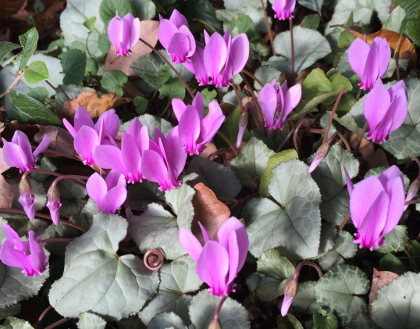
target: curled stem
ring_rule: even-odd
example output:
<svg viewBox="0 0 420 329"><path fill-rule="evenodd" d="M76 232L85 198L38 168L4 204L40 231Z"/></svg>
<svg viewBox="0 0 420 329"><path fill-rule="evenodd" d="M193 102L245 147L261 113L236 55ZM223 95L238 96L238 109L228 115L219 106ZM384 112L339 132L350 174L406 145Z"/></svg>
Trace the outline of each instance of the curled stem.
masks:
<svg viewBox="0 0 420 329"><path fill-rule="evenodd" d="M45 316L52 308L51 304L50 306L45 309L40 316L35 325L40 324L40 323Z"/></svg>
<svg viewBox="0 0 420 329"><path fill-rule="evenodd" d="M162 252L157 249L149 249L145 254L143 259L144 263L144 264L149 270L154 271L158 270L159 269L163 266L164 261L164 257L162 253Z"/></svg>
<svg viewBox="0 0 420 329"><path fill-rule="evenodd" d="M269 24L268 18L265 6L263 0L261 0L261 3L265 19L266 24L269 37L271 45L273 55L275 55L274 43L272 33L271 28Z"/></svg>
<svg viewBox="0 0 420 329"><path fill-rule="evenodd" d="M323 139L323 144L327 141L329 130L333 120L333 118L339 103L346 89L346 87L343 87L343 88L339 94L336 101L330 116L329 119L325 132Z"/></svg>
<svg viewBox="0 0 420 329"><path fill-rule="evenodd" d="M311 261L305 261L307 260L300 262L296 268L295 273L299 273L302 267L306 265L306 266L310 266L316 269L317 272L319 276L320 279L323 275L322 271L318 264L315 263Z"/></svg>
<svg viewBox="0 0 420 329"><path fill-rule="evenodd" d="M300 122L295 129L293 135L293 140L296 151L298 155L298 158L300 158L299 145L298 147L297 139L297 135L300 128L305 122L306 121L302 120Z"/></svg>
<svg viewBox="0 0 420 329"><path fill-rule="evenodd" d="M56 178L53 182L50 187L52 187L56 186L59 181L65 179L70 180L76 183L81 186L85 187L85 184L82 183L75 180L76 179L81 179L88 180L89 178L90 177L79 175L60 175L60 176Z"/></svg>
<svg viewBox="0 0 420 329"><path fill-rule="evenodd" d="M56 242L70 242L74 239L66 238L51 238L47 239L44 239L39 241L39 243Z"/></svg>
<svg viewBox="0 0 420 329"><path fill-rule="evenodd" d="M141 38L139 40L147 46L161 58L164 62L170 66L170 67L175 73L182 82L186 88L192 98L193 99L194 99L194 95L189 87L185 81L181 76L180 74L172 65L163 55L147 42Z"/></svg>
<svg viewBox="0 0 420 329"><path fill-rule="evenodd" d="M339 227L340 232L342 230L343 230L344 227L347 223L351 216L351 215L350 211L345 217Z"/></svg>

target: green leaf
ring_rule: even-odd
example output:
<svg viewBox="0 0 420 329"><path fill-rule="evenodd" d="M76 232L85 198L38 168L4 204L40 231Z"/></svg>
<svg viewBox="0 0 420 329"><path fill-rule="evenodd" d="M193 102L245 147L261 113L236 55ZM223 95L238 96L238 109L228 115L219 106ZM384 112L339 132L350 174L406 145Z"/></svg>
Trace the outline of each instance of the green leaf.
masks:
<svg viewBox="0 0 420 329"><path fill-rule="evenodd" d="M39 102L44 104L49 95L48 91L43 87L36 87L28 92L27 95L28 96L38 101Z"/></svg>
<svg viewBox="0 0 420 329"><path fill-rule="evenodd" d="M299 4L311 10L318 12L320 12L324 2L324 0L298 0Z"/></svg>
<svg viewBox="0 0 420 329"><path fill-rule="evenodd" d="M293 314L288 313L285 317L283 317L279 315L277 317L277 324L279 329L303 329L303 327Z"/></svg>
<svg viewBox="0 0 420 329"><path fill-rule="evenodd" d="M377 325L385 329L401 328L402 329L417 329L420 322L420 274L416 273L408 272L386 285L379 290L377 299L371 304L372 308L372 318Z"/></svg>
<svg viewBox="0 0 420 329"><path fill-rule="evenodd" d="M171 100L175 98L179 98L179 99L183 100L185 96L185 87L182 81L178 78L172 78L166 82L160 87L159 92L159 98L162 99L165 97L168 97L170 101Z"/></svg>
<svg viewBox="0 0 420 329"><path fill-rule="evenodd" d="M161 313L157 315L149 322L148 329L159 329L163 328L180 329L189 329L185 325L182 320L179 316L172 312L170 313Z"/></svg>
<svg viewBox="0 0 420 329"><path fill-rule="evenodd" d="M191 229L191 225L194 215L194 209L192 204L192 200L195 193L195 190L187 184L185 183L188 176L195 176L193 173L183 178L184 183L174 189L165 192L165 197L166 201L171 207L175 214L177 214L177 219L178 227L183 227L190 231Z"/></svg>
<svg viewBox="0 0 420 329"><path fill-rule="evenodd" d="M408 240L407 227L403 225L397 225L393 230L384 237L384 242L387 244L379 247L378 251L382 253L386 253L403 251L407 245L408 244Z"/></svg>
<svg viewBox="0 0 420 329"><path fill-rule="evenodd" d="M156 81L158 86L160 86L162 85L172 77L172 69L166 64L165 64L160 67L158 72L157 73L157 79Z"/></svg>
<svg viewBox="0 0 420 329"><path fill-rule="evenodd" d="M143 183L137 183L132 184L128 185L127 188L129 192L127 196L128 201L131 209L143 211L147 208L148 204L152 203L152 202L156 201L156 198L164 201L164 192L158 190L159 184L150 181L147 185ZM137 193L141 193L142 197L139 197ZM129 193L133 191L135 193Z"/></svg>
<svg viewBox="0 0 420 329"><path fill-rule="evenodd" d="M103 89L107 92L116 92L117 97L120 98L122 97L124 92L122 87L128 80L128 78L126 74L119 70L112 70L105 72L101 81L101 85Z"/></svg>
<svg viewBox="0 0 420 329"><path fill-rule="evenodd" d="M200 20L205 22L217 30L219 33L222 32L219 20L216 18L216 14L213 5L207 0L190 0L187 2L181 2L179 7L179 11L183 13L187 17L188 21L192 21L195 19ZM204 24L199 24L199 27L195 28L202 33L203 27L209 31L213 32L213 30Z"/></svg>
<svg viewBox="0 0 420 329"><path fill-rule="evenodd" d="M338 322L336 317L331 313L327 314L327 312L326 311L322 309L318 309L313 315L313 319L314 323L316 329L336 329L338 326Z"/></svg>
<svg viewBox="0 0 420 329"><path fill-rule="evenodd" d="M83 42L79 41L73 41L71 44L71 45L70 49L74 49L79 50L82 52L86 52L86 46Z"/></svg>
<svg viewBox="0 0 420 329"><path fill-rule="evenodd" d="M0 309L0 320L2 320L8 317L13 316L21 312L21 305L18 303Z"/></svg>
<svg viewBox="0 0 420 329"><path fill-rule="evenodd" d="M4 42L0 42L0 65L7 54L13 50L21 47L21 46L11 42L3 41Z"/></svg>
<svg viewBox="0 0 420 329"><path fill-rule="evenodd" d="M99 316L95 314L89 312L85 312L79 315L79 320L77 323L77 328L80 329L105 329L106 323L106 321Z"/></svg>
<svg viewBox="0 0 420 329"><path fill-rule="evenodd" d="M279 247L280 253L290 259L306 259L317 255L320 242L321 220L319 209L321 197L318 187L308 172L308 166L295 158L287 162L282 162L272 170L273 177L269 185L269 192L276 202L266 198L254 199L246 204L243 214L246 223L250 242L249 251L257 257L266 250Z"/></svg>
<svg viewBox="0 0 420 329"><path fill-rule="evenodd" d="M148 99L144 98L145 97L135 96L133 100L133 104L135 107L135 109L136 113L140 115L145 114L145 113L147 110L149 102Z"/></svg>
<svg viewBox="0 0 420 329"><path fill-rule="evenodd" d="M154 295L159 281L157 273L147 270L142 261L133 255L118 256L116 252L120 241L126 237L127 231L127 221L122 217L105 213L99 213L94 216L93 224L89 231L71 242L66 249L66 261L63 276L52 284L49 294L50 303L61 316L76 317L82 312L91 311L98 314L105 315L114 320L118 320L139 311L146 301Z"/></svg>
<svg viewBox="0 0 420 329"><path fill-rule="evenodd" d="M156 74L159 70L162 62L161 58L157 55L153 53L151 53L140 57L135 60L130 66L136 74L146 82L153 88L158 88L157 80L157 76Z"/></svg>
<svg viewBox="0 0 420 329"><path fill-rule="evenodd" d="M295 48L294 52L295 64L295 73L299 73L313 64L318 60L323 58L331 52L331 49L329 43L326 38L316 31L298 26L293 28L294 44L301 46ZM277 35L274 40L274 47L277 55L270 58L268 62L262 64L269 64L277 68L282 72L291 73L291 42L290 31L285 31Z"/></svg>
<svg viewBox="0 0 420 329"><path fill-rule="evenodd" d="M94 31L95 27L96 17L94 16L86 20L83 24L84 26L88 28L91 33Z"/></svg>
<svg viewBox="0 0 420 329"><path fill-rule="evenodd" d="M43 285L46 280L49 276L49 267L44 271L42 275L37 275L36 277L26 276L22 273L22 269L17 267L11 267L4 265L0 260L0 309L14 304L22 300L25 300L36 295Z"/></svg>
<svg viewBox="0 0 420 329"><path fill-rule="evenodd" d="M254 178L261 178L263 172L267 165L268 159L275 153L267 147L262 141L257 139L254 137L249 140L247 144L240 152L239 157L235 158L230 164L233 171L240 180L242 185L246 187L251 188Z"/></svg>
<svg viewBox="0 0 420 329"><path fill-rule="evenodd" d="M354 158L352 154L343 149L341 146L333 145L330 149L327 155L317 167L311 175L318 185L320 189L322 197L322 203L320 207L322 218L335 225L339 225L343 219L349 212L349 197L347 188L344 188L346 181L343 167L347 168L350 178L355 177L359 171L359 164L358 160ZM311 163L315 157L315 153L308 159L308 163Z"/></svg>
<svg viewBox="0 0 420 329"><path fill-rule="evenodd" d="M316 31L318 28L320 23L320 19L318 15L314 14L313 14L305 16L300 25L301 27L311 29Z"/></svg>
<svg viewBox="0 0 420 329"><path fill-rule="evenodd" d="M150 138L154 139L154 134L155 128L158 128L166 137L170 131L171 131L173 127L171 123L166 120L165 119L154 116L147 114L145 114L138 117L138 118L142 124L147 126L148 131Z"/></svg>
<svg viewBox="0 0 420 329"><path fill-rule="evenodd" d="M85 75L92 76L97 76L99 68L99 65L96 59L94 58L87 58L85 71Z"/></svg>
<svg viewBox="0 0 420 329"><path fill-rule="evenodd" d="M351 265L338 265L329 271L319 280L315 286L315 293L316 299L320 307L325 309L334 313L342 324L346 325L353 316L361 312L366 312L367 307L365 301L359 295L368 294L370 287L369 281L363 271L356 267Z"/></svg>
<svg viewBox="0 0 420 329"><path fill-rule="evenodd" d="M66 75L64 79L63 78L63 83L68 85L73 84L77 85L83 80L86 66L86 53L80 51L76 49L71 49L59 55L59 57L61 60L63 71Z"/></svg>
<svg viewBox="0 0 420 329"><path fill-rule="evenodd" d="M22 52L19 56L18 55L14 61L15 68L16 67L19 71L23 71L28 61L35 51L36 49L39 37L38 33L36 28L32 28L29 30L24 34L19 36L19 39L21 44L24 48Z"/></svg>
<svg viewBox="0 0 420 329"><path fill-rule="evenodd" d="M406 17L406 11L399 6L395 8L394 8L386 21L383 25L383 29L385 29L399 33L401 28L402 23L405 17Z"/></svg>
<svg viewBox="0 0 420 329"><path fill-rule="evenodd" d="M316 282L312 281L304 281L306 282L299 283L299 287L297 295L293 299L292 306L291 304L291 309L299 313L308 314L312 314L319 308L318 304L315 299L315 286ZM279 311L281 308L281 301L278 305Z"/></svg>
<svg viewBox="0 0 420 329"><path fill-rule="evenodd" d="M187 174L194 173L198 173L198 177L189 183L193 186L201 182L208 187L215 193L217 197L224 198L235 198L241 190L241 185L238 179L232 171L232 170L218 163L199 157L194 157L186 171Z"/></svg>
<svg viewBox="0 0 420 329"><path fill-rule="evenodd" d="M268 186L270 183L273 176L272 169L276 166L283 162L289 161L293 159L298 159L298 155L295 149L291 149L289 150L285 150L281 152L273 154L268 158L267 165L264 170L261 176L259 188L259 193L261 197L269 197L270 195L268 191Z"/></svg>
<svg viewBox="0 0 420 329"><path fill-rule="evenodd" d="M118 328L121 329L146 329L146 326L145 326L137 315L132 315L127 318L118 321Z"/></svg>
<svg viewBox="0 0 420 329"><path fill-rule="evenodd" d="M8 317L3 324L3 325L0 326L1 329L34 329L34 327L27 321L13 317Z"/></svg>
<svg viewBox="0 0 420 329"><path fill-rule="evenodd" d="M138 245L141 252L144 253L150 249L160 249L164 254L165 258L170 259L174 259L186 253L179 241L179 230L176 219L160 205L155 203L153 203L148 206L147 210L138 216L133 216L129 223L128 230L133 239Z"/></svg>
<svg viewBox="0 0 420 329"><path fill-rule="evenodd" d="M420 7L420 1L418 0L394 0L394 5L396 6L400 6L405 10L407 14L407 18L411 17L415 12L415 11L419 5Z"/></svg>
<svg viewBox="0 0 420 329"><path fill-rule="evenodd" d="M156 5L150 0L130 0L130 2L133 12L133 17L137 17L141 20L150 20L154 18L156 14Z"/></svg>
<svg viewBox="0 0 420 329"><path fill-rule="evenodd" d="M107 33L103 33L98 36L98 49L104 54L108 54L111 44Z"/></svg>
<svg viewBox="0 0 420 329"><path fill-rule="evenodd" d="M160 275L161 281L158 294L139 315L143 322L147 325L156 314L164 312L173 312L182 318L183 321L188 324L190 323L188 315L188 306L191 300L191 296L185 294L191 292L198 290L202 284L197 275L195 269L195 261L188 256L184 256L179 258L178 258L169 264L165 264L160 271Z"/></svg>
<svg viewBox="0 0 420 329"><path fill-rule="evenodd" d="M61 120L42 104L36 100L26 95L21 94L17 95L15 91L8 94L6 101L6 108L8 116L10 120L17 120L21 124L39 124L62 125Z"/></svg>
<svg viewBox="0 0 420 329"><path fill-rule="evenodd" d="M235 15L230 24L230 31L232 31L232 37L233 37L239 34L244 33L249 37L247 38L252 38L255 34L255 27L254 23L248 15L242 13L238 13L240 14Z"/></svg>
<svg viewBox="0 0 420 329"><path fill-rule="evenodd" d="M286 257L281 257L278 251L272 249L263 253L258 260L257 265L257 270L261 277L261 281L257 285L255 289L257 296L263 301L270 301L282 295L283 295L284 288L289 278L293 275L295 268Z"/></svg>
<svg viewBox="0 0 420 329"><path fill-rule="evenodd" d="M191 321L195 328L196 329L207 329L213 317L220 299L216 296L212 295L211 296L207 290L203 290L193 297L189 307L189 313ZM249 315L245 307L240 304L236 301L228 297L221 308L219 319L222 328L237 329L250 329Z"/></svg>
<svg viewBox="0 0 420 329"><path fill-rule="evenodd" d="M264 13L261 9L257 9L255 5L243 5L245 6L240 6L236 9L220 9L216 11L216 15L219 20L223 22L223 29L226 31L230 26L231 22L235 16L241 13L249 16L253 23L255 27L255 32L260 32L267 33L267 26L265 20ZM268 17L270 27L272 23L272 18L269 15Z"/></svg>
<svg viewBox="0 0 420 329"><path fill-rule="evenodd" d="M388 271L396 273L396 274L401 275L405 273L406 271L405 266L399 258L390 253L389 253L385 255L384 255L379 262L379 265L381 269L381 271Z"/></svg>
<svg viewBox="0 0 420 329"><path fill-rule="evenodd" d="M337 42L337 46L340 48L342 48L349 47L356 38L352 33L347 30L344 30L340 35L338 38Z"/></svg>
<svg viewBox="0 0 420 329"><path fill-rule="evenodd" d="M230 9L240 9L241 7L251 5L255 7L260 9L262 8L261 3L259 0L223 0L225 8ZM267 2L268 1L264 0L264 5L267 9Z"/></svg>
<svg viewBox="0 0 420 329"><path fill-rule="evenodd" d="M346 329L378 329L378 328L370 317L365 313L360 313L356 315L355 315L346 327Z"/></svg>
<svg viewBox="0 0 420 329"><path fill-rule="evenodd" d="M281 72L277 70L277 69L270 65L262 65L256 70L254 74L257 79L264 85L268 83L270 83L274 80L278 83L279 83L279 79L281 74ZM258 90L262 89L261 85L254 81L254 88Z"/></svg>
<svg viewBox="0 0 420 329"><path fill-rule="evenodd" d="M406 29L408 37L413 40L413 43L417 45L420 45L420 22L419 18L415 18L417 19L410 20L407 22Z"/></svg>
<svg viewBox="0 0 420 329"><path fill-rule="evenodd" d="M31 63L25 71L24 76L27 82L32 84L40 82L46 79L49 77L48 70L46 66L43 62L39 61L36 61Z"/></svg>
<svg viewBox="0 0 420 329"><path fill-rule="evenodd" d="M99 9L99 13L101 20L106 24L104 25L108 25L108 24L112 18L116 16L116 11L118 11L118 16L122 18L127 14L132 12L132 10L131 5L129 1L109 0L103 0L100 5Z"/></svg>

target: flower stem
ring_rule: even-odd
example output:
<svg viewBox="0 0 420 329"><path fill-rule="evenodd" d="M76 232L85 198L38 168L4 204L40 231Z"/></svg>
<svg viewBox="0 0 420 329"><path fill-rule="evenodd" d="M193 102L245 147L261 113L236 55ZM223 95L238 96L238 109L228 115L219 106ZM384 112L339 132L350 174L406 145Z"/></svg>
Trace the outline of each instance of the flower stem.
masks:
<svg viewBox="0 0 420 329"><path fill-rule="evenodd" d="M311 261L305 261L307 260L300 262L296 268L295 273L299 273L302 267L306 265L306 266L310 266L316 269L317 272L319 276L320 279L323 275L322 271L318 264L315 263Z"/></svg>
<svg viewBox="0 0 420 329"><path fill-rule="evenodd" d="M81 161L77 156L73 156L68 154L63 153L51 150L52 149L48 149L43 152L47 157L49 153L50 155L59 157L60 156L66 157L70 159ZM36 146L32 146L32 149L36 149L37 148Z"/></svg>
<svg viewBox="0 0 420 329"><path fill-rule="evenodd" d="M356 146L353 153L355 156L358 153L362 140L365 134L368 127L368 123L367 120L357 140Z"/></svg>
<svg viewBox="0 0 420 329"><path fill-rule="evenodd" d="M293 136L293 141L296 151L298 155L298 158L300 158L299 147L297 141L297 135L300 128L304 123L304 120L302 120L297 126L294 131Z"/></svg>
<svg viewBox="0 0 420 329"><path fill-rule="evenodd" d="M339 227L340 232L342 230L343 230L344 227L347 223L351 216L351 215L350 211L345 217Z"/></svg>
<svg viewBox="0 0 420 329"><path fill-rule="evenodd" d="M67 175L57 173L52 171L39 169L30 169L23 174L21 180L26 179L27 176L31 173L35 172L42 173L55 176L58 177L66 176ZM85 187L85 184L73 179L67 179L83 187Z"/></svg>
<svg viewBox="0 0 420 329"><path fill-rule="evenodd" d="M346 89L346 87L343 87L343 88L339 94L336 101L332 111L326 128L325 131L322 144L326 143L328 136L329 130L333 120L333 118L339 103Z"/></svg>
<svg viewBox="0 0 420 329"><path fill-rule="evenodd" d="M13 87L15 87L23 77L24 75L24 73L27 68L27 66L26 65L23 71L19 71L17 76L10 86L2 93L0 94L0 98L1 98L6 95L12 91Z"/></svg>
<svg viewBox="0 0 420 329"><path fill-rule="evenodd" d="M44 239L38 242L40 243L57 242L70 242L74 239L66 238L51 238L47 239Z"/></svg>
<svg viewBox="0 0 420 329"><path fill-rule="evenodd" d="M151 271L155 271L159 269L163 266L164 262L164 257L161 251L157 249L149 249L145 254L143 258L144 265Z"/></svg>
<svg viewBox="0 0 420 329"><path fill-rule="evenodd" d="M171 64L163 55L147 42L141 38L139 40L145 44L147 46L154 52L165 62L166 62L179 78L183 83L189 93L193 100L195 97L191 90L185 81L181 76L180 74Z"/></svg>
<svg viewBox="0 0 420 329"><path fill-rule="evenodd" d="M39 325L40 324L42 320L45 316L52 308L51 304L49 307L48 307L44 310L35 324L35 326Z"/></svg>
<svg viewBox="0 0 420 329"><path fill-rule="evenodd" d="M256 116L253 118L258 117L258 120L255 121L258 131L262 133L263 134L265 133L264 126L264 117L259 103L258 100L257 100L252 88L242 72L240 74L248 88L252 98L258 110L258 112ZM251 113L252 111L252 106L251 108Z"/></svg>
<svg viewBox="0 0 420 329"><path fill-rule="evenodd" d="M338 131L336 131L331 137L328 141L329 145L337 135L341 138L346 146L347 151L350 152L351 152L351 148L349 143L342 133Z"/></svg>
<svg viewBox="0 0 420 329"><path fill-rule="evenodd" d="M255 75L254 75L248 71L244 69L241 71L253 79L262 87L264 87L264 85L260 80L255 77Z"/></svg>
<svg viewBox="0 0 420 329"><path fill-rule="evenodd" d="M232 85L232 86L236 96L238 103L240 107L241 113L245 112L244 111L244 110L241 98L240 97L237 87L233 82Z"/></svg>
<svg viewBox="0 0 420 329"><path fill-rule="evenodd" d="M359 89L357 93L356 97L355 101L356 99L356 103L360 98L362 89L359 87Z"/></svg>
<svg viewBox="0 0 420 329"><path fill-rule="evenodd" d="M75 179L81 179L88 180L89 178L90 177L79 175L62 175L60 176L54 180L50 187L52 187L56 186L59 181L64 179L71 180L76 183ZM81 186L85 187L85 184L78 182L77 184Z"/></svg>
<svg viewBox="0 0 420 329"><path fill-rule="evenodd" d="M227 298L227 296L223 296L220 300L215 312L214 316L210 324L214 323L215 324L220 323L219 320L219 319L221 308L223 304Z"/></svg>
<svg viewBox="0 0 420 329"><path fill-rule="evenodd" d="M61 324L66 322L70 320L70 318L66 317L56 322L45 328L46 329L52 329L60 325Z"/></svg>
<svg viewBox="0 0 420 329"><path fill-rule="evenodd" d="M261 3L264 15L268 33L270 40L273 56L275 55L275 52L273 38L271 28L269 24L268 18L265 6L263 0L261 0Z"/></svg>
<svg viewBox="0 0 420 329"><path fill-rule="evenodd" d="M237 158L239 155L239 151L236 146L232 144L228 138L220 131L218 131L217 134L225 140L225 141L230 147L234 153Z"/></svg>
<svg viewBox="0 0 420 329"><path fill-rule="evenodd" d="M293 29L293 25L292 18L289 19L289 24L291 39L291 74L294 74L295 72L295 67L294 69L295 64L294 51L294 44Z"/></svg>
<svg viewBox="0 0 420 329"><path fill-rule="evenodd" d="M66 220L60 219L60 223L64 224L65 225L70 226L84 232L87 232L87 229L83 227L76 224L70 222ZM0 208L0 212L17 213L26 215L25 211L23 210L16 209ZM38 217L51 220L52 222L51 216L40 213L35 213L35 217Z"/></svg>

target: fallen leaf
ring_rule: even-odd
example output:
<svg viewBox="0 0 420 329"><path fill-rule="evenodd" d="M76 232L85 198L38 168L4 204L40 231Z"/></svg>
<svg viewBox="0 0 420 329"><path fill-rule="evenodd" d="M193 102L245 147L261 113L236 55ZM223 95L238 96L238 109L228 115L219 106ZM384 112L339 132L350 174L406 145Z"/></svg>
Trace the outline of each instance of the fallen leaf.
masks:
<svg viewBox="0 0 420 329"><path fill-rule="evenodd" d="M392 50L395 51L401 36L401 39L398 50L399 58L404 59L410 59L410 63L416 65L417 59L417 55L414 47L409 39L405 35L401 35L393 31L383 29L371 34L367 34L366 37L367 43L370 45L376 37L385 38L388 42ZM334 25L330 27L340 27L345 29L352 33L355 36L365 41L365 35L346 27L342 25ZM407 51L411 52L411 56L408 57Z"/></svg>
<svg viewBox="0 0 420 329"><path fill-rule="evenodd" d="M0 10L0 19L6 19L15 14L18 13L25 3L25 0L2 0L2 6L3 10Z"/></svg>
<svg viewBox="0 0 420 329"><path fill-rule="evenodd" d="M72 125L74 120L74 116L78 106L85 108L90 114L92 118L97 118L106 111L110 109L126 103L128 101L125 99L120 99L117 97L115 92L105 94L100 98L98 98L96 93L91 90L80 93L77 98L71 100L64 103L60 112L60 119L66 118Z"/></svg>
<svg viewBox="0 0 420 329"><path fill-rule="evenodd" d="M0 175L0 208L11 208L15 193L15 191L14 187L8 184L3 176L4 175ZM2 173L7 170L10 168L4 163L2 155L2 150L0 147L0 173Z"/></svg>
<svg viewBox="0 0 420 329"><path fill-rule="evenodd" d="M399 275L395 273L388 271L379 271L374 268L373 271L373 276L370 294L369 295L369 315L371 312L371 303L377 299L378 292L381 288L394 280L399 277Z"/></svg>
<svg viewBox="0 0 420 329"><path fill-rule="evenodd" d="M48 148L54 151L73 156L77 155L74 149L73 142L74 142L73 138L70 133L66 130L62 128L56 126L46 125L38 125L39 131L34 137L34 140L40 144L46 133L50 139L50 144Z"/></svg>
<svg viewBox="0 0 420 329"><path fill-rule="evenodd" d="M136 76L135 72L130 68L130 64L134 62L138 58L147 54L151 52L152 50L142 42L138 41L135 46L131 47L131 54L127 56L119 56L115 54L116 49L114 45L111 45L110 49L107 56L104 68L104 73L111 70L119 70L123 72L128 76ZM141 23L141 33L142 39L154 47L157 43L158 39L158 29L160 22L151 20L142 20Z"/></svg>
<svg viewBox="0 0 420 329"><path fill-rule="evenodd" d="M191 228L193 233L199 240L204 245L204 239L199 226L198 221L205 227L211 239L216 240L217 236L217 232L221 224L230 218L230 210L225 204L218 200L214 192L202 183L198 183L193 187L196 191L192 201L195 213Z"/></svg>
<svg viewBox="0 0 420 329"><path fill-rule="evenodd" d="M209 159L209 158L213 153L217 151L217 147L212 143L207 143L203 152L199 153L198 156L202 158Z"/></svg>
<svg viewBox="0 0 420 329"><path fill-rule="evenodd" d="M375 151L375 148L373 143L364 138L363 137L359 150L360 154L363 159L367 164L368 169L380 167L389 167L389 165L385 152L380 148ZM355 134L356 133L351 133L349 140L350 145L355 149L357 142L359 135Z"/></svg>

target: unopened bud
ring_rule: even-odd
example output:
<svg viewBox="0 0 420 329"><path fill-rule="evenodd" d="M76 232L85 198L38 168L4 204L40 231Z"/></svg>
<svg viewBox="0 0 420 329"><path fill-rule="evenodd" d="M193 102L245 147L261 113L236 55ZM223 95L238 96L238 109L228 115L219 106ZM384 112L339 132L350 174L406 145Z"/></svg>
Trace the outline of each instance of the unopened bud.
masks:
<svg viewBox="0 0 420 329"><path fill-rule="evenodd" d="M213 321L209 324L208 329L222 329L221 325L219 320L215 321L217 322L213 322Z"/></svg>
<svg viewBox="0 0 420 329"><path fill-rule="evenodd" d="M239 148L242 141L245 130L248 124L248 112L246 111L241 113L239 121L239 131L237 137L236 147Z"/></svg>
<svg viewBox="0 0 420 329"><path fill-rule="evenodd" d="M20 195L18 199L19 202L22 206L26 214L31 221L35 218L35 197L32 191L31 185L28 179L26 177L22 179L21 180L19 184L19 191Z"/></svg>
<svg viewBox="0 0 420 329"><path fill-rule="evenodd" d="M296 295L298 291L298 286L299 284L298 279L299 273L300 272L296 271L286 284L285 288L284 289L284 297L281 308L281 314L283 317L287 314L290 307L293 301L293 299Z"/></svg>
<svg viewBox="0 0 420 329"><path fill-rule="evenodd" d="M29 179L25 177L26 178L21 179L19 183L19 193L22 194L26 192L32 193L32 190L31 185Z"/></svg>
<svg viewBox="0 0 420 329"><path fill-rule="evenodd" d="M58 188L56 184L52 184L49 189L47 193L47 200L48 198L47 206L50 211L51 218L55 225L58 225L60 218L59 208L60 208L62 204L60 202L60 193Z"/></svg>
<svg viewBox="0 0 420 329"><path fill-rule="evenodd" d="M330 148L330 144L328 143L323 143L318 149L316 153L316 155L313 161L310 166L309 171L309 173L313 172L319 164L328 154Z"/></svg>
<svg viewBox="0 0 420 329"><path fill-rule="evenodd" d="M409 201L413 199L418 193L420 188L420 178L418 177L410 184L405 201Z"/></svg>

